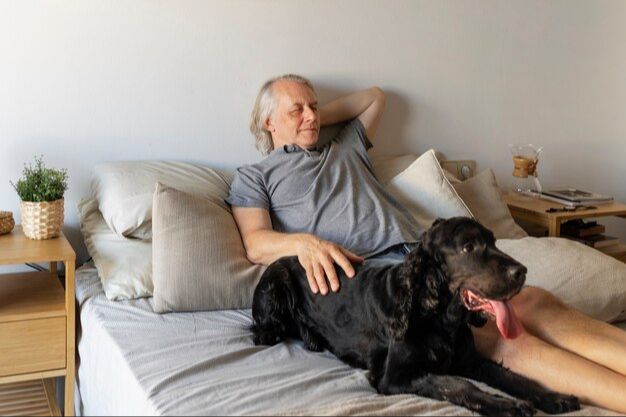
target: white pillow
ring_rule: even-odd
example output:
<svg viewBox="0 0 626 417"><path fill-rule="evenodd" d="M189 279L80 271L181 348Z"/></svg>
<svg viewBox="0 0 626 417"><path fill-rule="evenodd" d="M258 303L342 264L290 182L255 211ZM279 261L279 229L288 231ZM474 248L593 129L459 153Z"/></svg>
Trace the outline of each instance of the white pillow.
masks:
<svg viewBox="0 0 626 417"><path fill-rule="evenodd" d="M233 175L203 166L180 162L166 161L135 161L133 162L119 162L103 163L96 165L91 185L92 189L92 195L99 201L99 208L108 226L119 235L149 240L152 236L151 224L152 212L152 200L156 182L159 182L190 194L207 198L229 210L226 203L215 196L227 193Z"/></svg>
<svg viewBox="0 0 626 417"><path fill-rule="evenodd" d="M458 216L473 217L472 213L457 193L446 177L436 157L435 152L431 149L423 154L402 172L391 179L387 186L387 191L403 205L416 220L420 228L426 231L437 217L446 218Z"/></svg>
<svg viewBox="0 0 626 417"><path fill-rule="evenodd" d="M111 300L124 300L151 296L153 291L152 274L152 246L150 242L120 237L108 227L99 210L97 199L83 199L78 205L81 229L89 253L92 258L97 269L107 298Z"/></svg>
<svg viewBox="0 0 626 417"><path fill-rule="evenodd" d="M520 239L501 239L496 242L497 247L523 264L528 268L526 284L541 287L549 291L569 305L596 319L604 321L618 321L626 318L626 264L580 243L562 238L544 238L527 237Z"/></svg>
<svg viewBox="0 0 626 417"><path fill-rule="evenodd" d="M522 238L528 236L526 232L518 225L515 222L507 206L504 202L494 174L491 169L486 169L475 176L462 181L455 179L450 180L452 185L479 222L492 231L497 239L506 238Z"/></svg>

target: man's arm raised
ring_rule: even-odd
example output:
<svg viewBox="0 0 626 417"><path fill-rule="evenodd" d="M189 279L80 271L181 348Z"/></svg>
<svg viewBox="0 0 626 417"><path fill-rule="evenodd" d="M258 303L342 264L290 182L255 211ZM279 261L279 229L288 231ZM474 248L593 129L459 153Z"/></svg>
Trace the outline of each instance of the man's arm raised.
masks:
<svg viewBox="0 0 626 417"><path fill-rule="evenodd" d="M320 115L321 125L324 126L352 119L358 117L364 126L369 140L372 141L376 134L382 114L385 108L386 98L384 92L378 87L373 87L366 90L360 91L341 97L326 104L320 108Z"/></svg>
<svg viewBox="0 0 626 417"><path fill-rule="evenodd" d="M328 291L327 277L333 292L337 292L339 288L339 281L333 263L337 263L345 272L348 277L352 278L355 272L351 262L362 263L363 258L332 242L321 239L311 234L303 233L282 233L272 230L271 218L267 210L260 208L237 207L233 206L232 211L241 235L248 259L253 263L268 265L283 256L297 256L300 263L306 271L307 278L312 291L316 293L320 292L325 295Z"/></svg>

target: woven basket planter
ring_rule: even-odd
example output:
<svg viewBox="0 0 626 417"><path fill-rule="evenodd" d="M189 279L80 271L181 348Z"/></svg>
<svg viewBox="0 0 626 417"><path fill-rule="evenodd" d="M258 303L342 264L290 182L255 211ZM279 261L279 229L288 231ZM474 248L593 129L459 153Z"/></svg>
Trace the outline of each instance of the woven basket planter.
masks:
<svg viewBox="0 0 626 417"><path fill-rule="evenodd" d="M43 240L56 237L60 235L62 226L64 221L64 199L60 199L52 202L21 202L21 214L22 228L25 236L34 240Z"/></svg>
<svg viewBox="0 0 626 417"><path fill-rule="evenodd" d="M4 211L0 211L0 235L6 234L11 232L14 228L15 224L13 217L13 213L11 212Z"/></svg>

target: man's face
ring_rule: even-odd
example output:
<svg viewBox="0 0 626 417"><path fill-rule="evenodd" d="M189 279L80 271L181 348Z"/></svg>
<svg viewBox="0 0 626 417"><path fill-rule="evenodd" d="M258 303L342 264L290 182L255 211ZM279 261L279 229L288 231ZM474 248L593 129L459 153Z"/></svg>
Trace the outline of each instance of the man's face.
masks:
<svg viewBox="0 0 626 417"><path fill-rule="evenodd" d="M319 136L320 120L315 93L305 85L297 82L286 80L280 80L273 84L273 92L276 102L276 107L274 112L266 122L266 127L271 133L275 149L287 144L296 144L302 148L310 148L316 145Z"/></svg>

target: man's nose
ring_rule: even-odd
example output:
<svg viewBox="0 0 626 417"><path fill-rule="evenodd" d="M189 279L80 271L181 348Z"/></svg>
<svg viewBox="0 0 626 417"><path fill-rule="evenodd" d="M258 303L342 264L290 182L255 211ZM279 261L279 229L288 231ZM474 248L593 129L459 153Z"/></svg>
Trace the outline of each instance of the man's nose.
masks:
<svg viewBox="0 0 626 417"><path fill-rule="evenodd" d="M309 121L311 120L315 120L316 116L316 112L310 107L309 106L305 106L303 114L305 119L305 120Z"/></svg>

